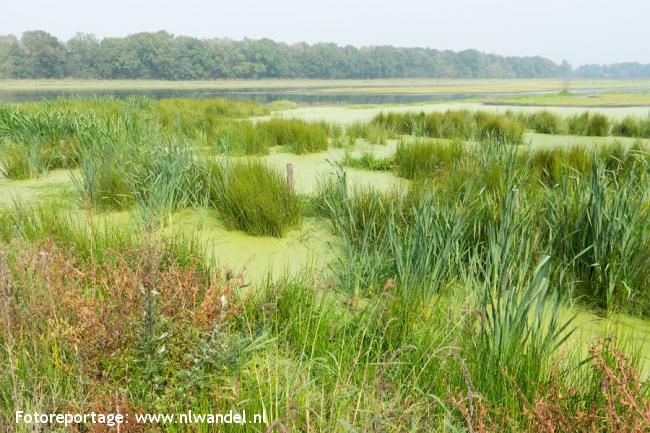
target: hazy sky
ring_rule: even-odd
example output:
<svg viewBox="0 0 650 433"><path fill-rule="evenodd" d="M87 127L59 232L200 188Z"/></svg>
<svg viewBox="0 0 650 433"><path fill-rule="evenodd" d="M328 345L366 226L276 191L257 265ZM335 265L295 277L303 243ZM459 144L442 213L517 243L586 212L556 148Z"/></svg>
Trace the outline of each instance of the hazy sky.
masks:
<svg viewBox="0 0 650 433"><path fill-rule="evenodd" d="M43 29L67 40L77 32L93 33L98 36L121 36L140 31L166 30L174 34L201 37L259 38L266 37L279 41L333 42L358 46L387 44L399 46L417 46L457 50L470 48L506 55L542 55L558 62L565 58L573 64L631 61L650 63L650 0L389 0L269 0L265 1L237 0L226 1L174 0L0 0L0 34L21 34L24 30Z"/></svg>

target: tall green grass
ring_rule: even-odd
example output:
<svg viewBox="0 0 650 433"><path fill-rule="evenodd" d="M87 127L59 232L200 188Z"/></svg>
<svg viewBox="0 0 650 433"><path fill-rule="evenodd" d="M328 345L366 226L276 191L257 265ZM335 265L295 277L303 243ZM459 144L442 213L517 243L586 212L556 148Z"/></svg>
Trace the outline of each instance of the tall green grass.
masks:
<svg viewBox="0 0 650 433"><path fill-rule="evenodd" d="M26 179L38 177L47 170L47 161L45 158L41 142L37 141L32 141L28 143L17 143L6 139L0 143L0 174L9 179Z"/></svg>
<svg viewBox="0 0 650 433"><path fill-rule="evenodd" d="M396 137L396 132L382 124L376 123L360 122L356 122L349 125L345 128L345 133L348 138L349 144L354 145L357 139L361 138L366 140L372 144L385 145L389 139Z"/></svg>
<svg viewBox="0 0 650 433"><path fill-rule="evenodd" d="M605 115L598 113L592 113L586 112L582 114L570 116L567 120L568 130L569 134L574 135L597 136L605 136L609 135L610 121Z"/></svg>
<svg viewBox="0 0 650 433"><path fill-rule="evenodd" d="M281 237L285 235L288 230L299 224L302 216L302 206L300 198L289 187L283 173L259 161L253 160L240 161L227 159L222 162L208 163L206 168L210 202L212 206L216 207L224 218L227 227L240 230L256 236L268 236Z"/></svg>
<svg viewBox="0 0 650 433"><path fill-rule="evenodd" d="M264 155L269 153L270 143L266 136L260 133L260 132L251 121L238 121L236 122L223 122L216 128L215 135L215 144L219 152L227 154L238 155Z"/></svg>
<svg viewBox="0 0 650 433"><path fill-rule="evenodd" d="M484 141L489 140L501 143L519 144L522 138L523 128L519 121L513 117L484 112L456 111L448 111L443 113L439 112L425 113L380 113L373 119L373 123L398 132L404 134L429 137Z"/></svg>
<svg viewBox="0 0 650 433"><path fill-rule="evenodd" d="M256 132L267 139L270 146L282 146L292 153L301 154L318 152L327 150L328 144L328 130L321 122L308 122L297 119L281 119L275 118L270 120L256 123Z"/></svg>
<svg viewBox="0 0 650 433"><path fill-rule="evenodd" d="M511 398L509 380L527 384L520 389L527 394L535 384L547 380L551 372L551 356L570 335L571 318L562 321L560 316L561 300L561 289L565 282L562 275L553 275L551 268L551 257L537 250L538 241L536 233L531 233L533 209L522 207L513 188L501 201L499 217L487 222L487 237L485 243L473 246L470 263L476 266L475 271L468 274L474 286L483 288L480 294L481 316L480 340L477 346L479 358L489 367L477 373L477 379L490 384L489 395L496 400ZM491 371L507 371L510 378L498 379L481 375Z"/></svg>
<svg viewBox="0 0 650 433"><path fill-rule="evenodd" d="M589 175L572 178L565 177L562 185L547 194L547 219L553 251L562 262L566 263L576 281L579 294L588 298L599 307L609 311L626 306L635 305L643 311L648 309L648 277L645 271L650 265L650 231L647 201L648 180L647 171L642 175L643 165L636 166L617 179L606 171L602 164L595 162Z"/></svg>
<svg viewBox="0 0 650 433"><path fill-rule="evenodd" d="M398 145L394 157L397 175L410 179L415 179L431 177L445 173L452 169L454 165L465 157L466 149L461 143L456 141L450 142L425 140L407 141L402 140Z"/></svg>
<svg viewBox="0 0 650 433"><path fill-rule="evenodd" d="M382 158L375 156L375 154L370 151L364 151L360 156L353 156L350 152L346 152L345 159L344 157L343 165L354 168L376 171L387 171L393 169L394 159L392 158Z"/></svg>
<svg viewBox="0 0 650 433"><path fill-rule="evenodd" d="M535 130L537 132L544 134L559 134L563 132L564 126L560 117L554 113L545 110L543 111L536 111L528 113L520 113L516 116L524 125L527 128Z"/></svg>
<svg viewBox="0 0 650 433"><path fill-rule="evenodd" d="M637 118L629 116L617 122L613 122L611 134L616 136L631 137L637 137L650 138L650 114L644 118Z"/></svg>

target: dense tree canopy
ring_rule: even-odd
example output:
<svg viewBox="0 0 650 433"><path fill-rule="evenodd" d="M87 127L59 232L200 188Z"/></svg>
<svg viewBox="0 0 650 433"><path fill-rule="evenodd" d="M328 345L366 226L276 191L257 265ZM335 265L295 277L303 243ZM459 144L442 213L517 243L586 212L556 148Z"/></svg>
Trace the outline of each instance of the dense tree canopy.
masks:
<svg viewBox="0 0 650 433"><path fill-rule="evenodd" d="M586 78L593 78L600 79L604 78L623 79L645 79L650 78L650 64L642 64L635 62L628 62L624 63L619 63L608 65L599 65L591 64L580 66L574 73L575 75Z"/></svg>
<svg viewBox="0 0 650 433"><path fill-rule="evenodd" d="M357 47L323 43L310 45L305 43L290 44L274 42L268 39L235 41L227 39L199 39L182 36L177 37L163 31L152 33L139 33L120 38L98 39L92 35L79 34L64 43L45 31L28 31L19 39L13 35L0 36L0 78L62 78L191 80L233 78L338 78L361 79L384 78L520 78L565 77L572 72L566 61L559 65L543 57L507 57L470 50L457 52L423 48L398 48L389 46ZM577 70L578 75L598 78L633 78L650 77L650 65L621 64L609 66L584 66Z"/></svg>

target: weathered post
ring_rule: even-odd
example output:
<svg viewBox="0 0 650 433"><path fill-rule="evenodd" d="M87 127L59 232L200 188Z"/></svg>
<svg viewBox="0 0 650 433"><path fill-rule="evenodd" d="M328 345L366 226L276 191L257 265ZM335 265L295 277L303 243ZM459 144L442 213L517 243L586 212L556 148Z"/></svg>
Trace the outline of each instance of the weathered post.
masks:
<svg viewBox="0 0 650 433"><path fill-rule="evenodd" d="M290 195L293 195L294 189L293 171L293 167L292 163L288 163L286 167L287 175L287 187Z"/></svg>
<svg viewBox="0 0 650 433"><path fill-rule="evenodd" d="M516 211L518 211L520 207L520 190L516 187L512 189L513 195L513 209Z"/></svg>

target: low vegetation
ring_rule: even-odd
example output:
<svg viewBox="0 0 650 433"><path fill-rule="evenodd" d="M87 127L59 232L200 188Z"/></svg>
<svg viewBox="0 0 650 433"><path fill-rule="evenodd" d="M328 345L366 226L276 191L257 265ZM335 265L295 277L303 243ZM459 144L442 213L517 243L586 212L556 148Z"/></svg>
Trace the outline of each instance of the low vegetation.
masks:
<svg viewBox="0 0 650 433"><path fill-rule="evenodd" d="M517 114L516 118L527 128L543 134L563 134L583 136L612 136L643 138L650 138L650 115L644 118L628 117L621 120L610 120L604 114L586 112L564 118L549 111L542 110L528 113Z"/></svg>
<svg viewBox="0 0 650 433"><path fill-rule="evenodd" d="M504 105L527 106L552 107L555 106L578 107L646 107L650 106L650 93L643 91L621 93L612 91L596 94L563 91L556 93L547 93L545 94L505 97L493 99L488 99L485 103L489 105Z"/></svg>
<svg viewBox="0 0 650 433"><path fill-rule="evenodd" d="M517 144L521 142L523 131L522 126L514 119L510 117L484 112L456 111L448 111L443 113L439 112L427 113L380 113L373 119L373 123L395 131L401 134L407 134L417 136L479 141L486 140L502 143L508 143Z"/></svg>
<svg viewBox="0 0 650 433"><path fill-rule="evenodd" d="M293 228L300 222L302 207L300 198L294 193L292 185L288 184L284 174L258 161L227 161L219 163L208 163L207 170L207 182L209 190L209 203L220 211L228 227L241 230L253 235L282 237L289 228Z"/></svg>

